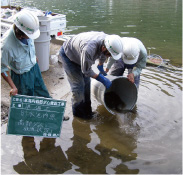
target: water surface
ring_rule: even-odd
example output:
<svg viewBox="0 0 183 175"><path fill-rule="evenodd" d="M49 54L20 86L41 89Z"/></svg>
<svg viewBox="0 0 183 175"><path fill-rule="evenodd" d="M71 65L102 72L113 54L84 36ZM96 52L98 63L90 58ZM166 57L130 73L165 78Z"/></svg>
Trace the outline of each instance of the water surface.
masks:
<svg viewBox="0 0 183 175"><path fill-rule="evenodd" d="M67 34L76 34L82 32L94 30L95 31L103 31L109 34L117 34L121 36L134 37L139 38L144 44L148 50L148 52L160 55L162 58L171 60L172 64L179 65L179 67L182 63L182 0L155 0L151 1L143 0L96 0L91 1L81 0L66 0L68 1L62 0L25 0L17 0L14 4L12 0L12 5L15 4L19 5L24 6L36 7L45 11L46 10L65 14L67 19Z"/></svg>

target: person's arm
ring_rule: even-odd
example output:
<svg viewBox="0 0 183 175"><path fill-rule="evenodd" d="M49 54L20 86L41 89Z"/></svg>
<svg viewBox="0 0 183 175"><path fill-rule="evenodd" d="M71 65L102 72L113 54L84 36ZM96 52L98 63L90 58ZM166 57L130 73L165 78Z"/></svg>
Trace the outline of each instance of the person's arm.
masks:
<svg viewBox="0 0 183 175"><path fill-rule="evenodd" d="M98 74L95 74L91 77L95 79L98 77Z"/></svg>
<svg viewBox="0 0 183 175"><path fill-rule="evenodd" d="M114 63L116 61L111 57L108 58L107 66L105 72L107 73Z"/></svg>
<svg viewBox="0 0 183 175"><path fill-rule="evenodd" d="M131 73L127 75L128 80L133 83L134 83L134 75L135 74Z"/></svg>
<svg viewBox="0 0 183 175"><path fill-rule="evenodd" d="M12 61L12 57L9 51L9 48L5 47L2 47L1 58L1 75L6 82L8 83L11 88L10 93L10 97L11 95L15 95L19 92L18 91L12 79L11 80L11 75L10 77L8 66L9 66L11 61Z"/></svg>
<svg viewBox="0 0 183 175"><path fill-rule="evenodd" d="M144 69L146 67L147 57L147 51L143 44L140 42L139 45L140 49L140 53L139 58L135 66L132 71L132 72L134 75L135 76L140 75L140 74L143 68Z"/></svg>
<svg viewBox="0 0 183 175"><path fill-rule="evenodd" d="M112 83L111 81L102 74L96 74L91 77L94 78L98 81L102 83L106 88L107 89L111 87Z"/></svg>
<svg viewBox="0 0 183 175"><path fill-rule="evenodd" d="M138 60L135 66L132 71L132 72L127 75L128 80L132 82L133 84L134 82L134 77L140 75L143 68L147 67L146 66L147 52L145 48L142 50L141 51L140 58Z"/></svg>
<svg viewBox="0 0 183 175"><path fill-rule="evenodd" d="M93 60L94 54L97 53L93 51L93 50L85 48L86 49L83 49L81 56L81 69L82 73L89 77L95 78L96 80L101 82L107 89L111 86L112 82L102 74L101 73L97 74L91 69L92 64L96 63L95 62L94 58Z"/></svg>
<svg viewBox="0 0 183 175"><path fill-rule="evenodd" d="M14 96L14 95L18 94L18 90L15 85L11 78L10 74L9 76L9 71L4 71L6 72L2 72L1 74L5 81L9 84L11 88L10 92L10 96Z"/></svg>
<svg viewBox="0 0 183 175"><path fill-rule="evenodd" d="M103 74L105 76L108 74L104 71L103 67L103 63L99 63L97 67L101 74Z"/></svg>
<svg viewBox="0 0 183 175"><path fill-rule="evenodd" d="M97 74L91 69L91 67L90 63L86 61L85 61L83 65L84 65L83 68L81 66L81 70L82 69L87 67L88 69L89 70L84 73L86 74L84 75L89 76L95 79L103 84L107 89L110 88L111 84L112 86L112 82L102 74L101 73ZM84 74L83 70L82 71ZM90 65L90 67L88 66Z"/></svg>

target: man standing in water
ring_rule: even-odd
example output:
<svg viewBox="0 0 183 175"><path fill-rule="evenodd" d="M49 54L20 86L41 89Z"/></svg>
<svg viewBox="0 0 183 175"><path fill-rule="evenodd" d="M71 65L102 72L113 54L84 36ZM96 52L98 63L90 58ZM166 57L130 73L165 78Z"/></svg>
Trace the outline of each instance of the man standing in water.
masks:
<svg viewBox="0 0 183 175"><path fill-rule="evenodd" d="M116 76L122 76L126 68L128 69L128 73L127 77L129 80L130 81L136 85L137 89L139 89L140 77L140 76L142 69L146 67L147 53L147 51L145 47L141 41L136 38L127 37L123 37L122 36L121 41L123 48L123 53L121 59L117 60L116 60L111 57L109 59L107 65L106 72L108 72L111 67L110 73L111 75Z"/></svg>
<svg viewBox="0 0 183 175"><path fill-rule="evenodd" d="M102 32L85 32L77 35L66 41L63 45L60 50L60 55L62 59L63 66L67 75L68 80L70 84L72 92L72 105L73 115L77 117L88 119L92 118L93 116L91 105L90 90L90 77L102 82L107 89L111 87L111 81L105 77L106 74L103 69L103 64L106 59L111 56L116 60L121 59L122 51L122 47L120 37L116 35L108 35ZM100 70L100 74L96 74L91 68L97 59L99 60L98 69Z"/></svg>

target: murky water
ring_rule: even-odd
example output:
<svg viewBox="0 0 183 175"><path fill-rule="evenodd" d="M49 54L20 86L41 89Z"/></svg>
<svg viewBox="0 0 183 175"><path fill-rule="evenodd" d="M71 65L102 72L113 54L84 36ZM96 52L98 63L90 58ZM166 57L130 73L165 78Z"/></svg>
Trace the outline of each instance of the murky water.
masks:
<svg viewBox="0 0 183 175"><path fill-rule="evenodd" d="M34 138L5 135L6 124L2 128L2 172L10 173L14 172L21 174L40 174L54 173L58 174L65 173L76 174L74 173L89 174L124 174L154 174L176 174L182 172L182 102L181 98L182 88L182 71L172 71L148 67L143 72L141 79L141 85L139 91L137 103L133 111L120 114L113 116L103 106L99 104L92 97L92 107L98 114L96 118L88 121L76 118L72 118L68 121L63 123L61 138L53 139L49 139L36 137ZM70 95L65 98L68 102L69 108L71 109ZM72 111L68 110L66 114L71 116Z"/></svg>
<svg viewBox="0 0 183 175"><path fill-rule="evenodd" d="M15 136L8 136L5 134L6 124L2 128L2 172L9 174L11 173L26 174L54 174L68 173L73 174L77 173L86 174L150 174L181 174L182 170L182 71L179 67L175 70L164 69L148 66L142 73L137 103L133 111L120 114L114 116L107 112L105 108L92 98L92 104L93 110L97 112L97 117L88 121L76 118L72 118L67 122L63 123L61 138L53 139L49 139L36 137L34 138ZM26 1L27 5L40 7L45 10L51 10L67 14L69 33L78 33L82 31L95 30L102 30L108 33L115 33L124 36L131 36L140 38L149 49L155 53L160 55L164 58L169 58L172 64L180 67L181 63L181 6L182 4L180 0L144 1L118 1L107 0L97 1L87 1L81 0L71 1L45 0L44 3L41 1L34 0L30 1ZM66 95L63 99L68 101L68 106L71 107L70 101L71 95ZM65 113L71 115L71 109Z"/></svg>

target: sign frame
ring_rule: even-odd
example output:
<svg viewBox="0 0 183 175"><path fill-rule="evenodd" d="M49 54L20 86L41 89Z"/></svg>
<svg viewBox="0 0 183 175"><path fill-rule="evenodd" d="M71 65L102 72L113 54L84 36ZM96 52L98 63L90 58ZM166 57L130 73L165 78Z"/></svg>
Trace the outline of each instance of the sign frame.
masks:
<svg viewBox="0 0 183 175"><path fill-rule="evenodd" d="M10 135L27 136L35 137L35 136L51 138L55 138L60 137L62 126L65 111L66 105L66 101L64 100L58 100L50 98L41 97L35 96L20 95L16 95L11 97L11 102L9 112L9 117L8 121L6 134Z"/></svg>

